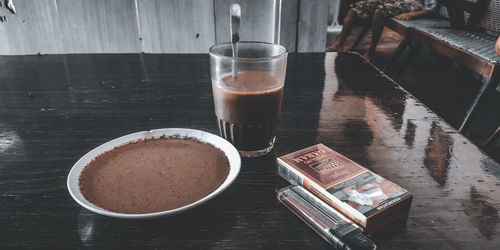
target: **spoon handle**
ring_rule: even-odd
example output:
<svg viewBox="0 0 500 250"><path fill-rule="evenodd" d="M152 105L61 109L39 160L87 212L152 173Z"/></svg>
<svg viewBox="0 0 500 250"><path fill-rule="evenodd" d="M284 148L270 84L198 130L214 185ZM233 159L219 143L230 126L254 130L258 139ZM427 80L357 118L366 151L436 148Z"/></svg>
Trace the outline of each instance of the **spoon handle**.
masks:
<svg viewBox="0 0 500 250"><path fill-rule="evenodd" d="M239 4L235 3L230 5L230 17L231 19L230 24L231 38L231 42L233 46L233 57L237 57L238 52L235 48L240 41L239 31L240 27L241 15L241 7Z"/></svg>
<svg viewBox="0 0 500 250"><path fill-rule="evenodd" d="M233 58L237 58L238 56L238 45L240 40L239 33L240 24L241 16L241 7L239 4L235 3L230 5L230 28L231 36L232 50L232 54ZM232 77L236 79L237 73L236 63L233 59L232 64Z"/></svg>

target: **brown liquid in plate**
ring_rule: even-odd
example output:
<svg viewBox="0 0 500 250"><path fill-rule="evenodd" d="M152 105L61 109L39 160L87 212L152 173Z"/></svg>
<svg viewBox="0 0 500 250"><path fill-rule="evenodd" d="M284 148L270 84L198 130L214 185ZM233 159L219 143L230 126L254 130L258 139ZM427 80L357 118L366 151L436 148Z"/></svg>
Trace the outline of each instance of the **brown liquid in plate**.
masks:
<svg viewBox="0 0 500 250"><path fill-rule="evenodd" d="M80 175L79 184L81 192L88 201L106 210L123 213L137 214L158 212L178 208L201 199L218 188L225 180L229 172L229 163L225 154L220 150L209 144L190 139L178 138L165 138L140 141L118 147L99 156L86 166Z"/></svg>

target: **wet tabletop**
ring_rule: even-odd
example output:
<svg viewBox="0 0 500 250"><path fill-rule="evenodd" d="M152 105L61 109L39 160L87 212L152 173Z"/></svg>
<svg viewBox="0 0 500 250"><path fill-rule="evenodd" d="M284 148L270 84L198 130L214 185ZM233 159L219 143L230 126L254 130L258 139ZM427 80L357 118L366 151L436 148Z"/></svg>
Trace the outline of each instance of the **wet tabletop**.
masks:
<svg viewBox="0 0 500 250"><path fill-rule="evenodd" d="M276 191L288 184L276 176L275 157L321 142L412 192L415 195L408 220L391 225L371 236L381 249L493 249L500 244L499 220L500 200L500 165L486 156L473 144L421 103L356 54L313 53L289 55L282 112L276 145L273 153L261 158L243 160L241 173L234 184L214 200L182 215L158 220L132 221L109 218L94 214L79 206L70 196L66 187L66 178L73 164L88 151L109 140L133 132L157 128L186 127L217 133L209 75L209 55L149 55L145 54L9 56L0 56L0 247L63 248L169 248L210 249L229 248L264 249L331 249L326 242L277 202Z"/></svg>

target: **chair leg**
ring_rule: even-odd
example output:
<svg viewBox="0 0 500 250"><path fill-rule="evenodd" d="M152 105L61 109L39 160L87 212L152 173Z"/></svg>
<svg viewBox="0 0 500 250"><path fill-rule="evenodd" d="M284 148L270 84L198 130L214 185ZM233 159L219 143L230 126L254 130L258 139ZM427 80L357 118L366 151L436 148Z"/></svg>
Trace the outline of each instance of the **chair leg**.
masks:
<svg viewBox="0 0 500 250"><path fill-rule="evenodd" d="M413 58L418 52L422 47L422 46L419 42L415 41L410 45L410 50L407 55L404 59L402 63L401 62L400 67L397 71L394 76L394 79L397 79L399 76L406 68L410 63Z"/></svg>
<svg viewBox="0 0 500 250"><path fill-rule="evenodd" d="M393 54L390 59L388 63L384 66L383 71L387 73L388 73L391 68L395 62L401 55L406 49L410 44L411 40L408 36L405 36L405 37L402 41L398 46Z"/></svg>
<svg viewBox="0 0 500 250"><path fill-rule="evenodd" d="M366 35L370 27L369 25L365 25L360 33L349 50L353 50L358 46L361 41Z"/></svg>
<svg viewBox="0 0 500 250"><path fill-rule="evenodd" d="M489 79L485 78L483 79L483 83L479 90L479 91L475 98L473 102L466 113L464 120L458 130L460 132L462 132L469 122L470 122L471 116L476 110L478 105L483 97L484 97L484 94L489 92L493 90L496 86L495 84L497 83L498 77L493 77Z"/></svg>
<svg viewBox="0 0 500 250"><path fill-rule="evenodd" d="M500 126L495 130L497 131L493 132L489 138L483 142L481 146L484 148L486 148L489 144L490 143L500 134Z"/></svg>

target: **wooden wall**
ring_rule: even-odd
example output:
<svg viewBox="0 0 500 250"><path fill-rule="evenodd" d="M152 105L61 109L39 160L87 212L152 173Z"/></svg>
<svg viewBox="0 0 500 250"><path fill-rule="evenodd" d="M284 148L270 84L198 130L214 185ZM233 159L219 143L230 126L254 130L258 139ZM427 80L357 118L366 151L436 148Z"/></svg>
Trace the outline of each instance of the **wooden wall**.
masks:
<svg viewBox="0 0 500 250"><path fill-rule="evenodd" d="M325 47L329 0L13 0L18 13L14 15L4 8L0 8L0 15L7 18L7 22L0 22L0 55L76 53L206 53L212 44L229 41L229 5L234 2L242 4L242 13L241 36L242 40L253 40L271 42L280 41L290 52L321 52ZM281 19L278 14L281 4Z"/></svg>

